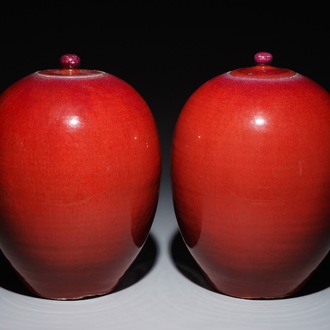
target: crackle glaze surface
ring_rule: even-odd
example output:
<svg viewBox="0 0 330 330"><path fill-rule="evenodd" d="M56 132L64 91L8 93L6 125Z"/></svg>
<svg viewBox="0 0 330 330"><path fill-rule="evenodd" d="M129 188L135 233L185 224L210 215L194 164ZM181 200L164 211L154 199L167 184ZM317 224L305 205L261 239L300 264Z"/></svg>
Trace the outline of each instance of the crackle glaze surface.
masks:
<svg viewBox="0 0 330 330"><path fill-rule="evenodd" d="M255 67L240 69L220 75L208 81L195 91L187 101L178 119L173 139L171 159L171 171L174 206L181 233L188 248L211 283L217 290L229 295L244 298L279 298L291 295L302 287L330 250L330 110L329 93L310 79L289 70L275 68L266 63L258 63Z"/></svg>
<svg viewBox="0 0 330 330"><path fill-rule="evenodd" d="M149 232L157 205L161 170L161 156L158 134L153 117L145 101L130 85L118 78L104 72L66 67L59 69L37 72L22 79L8 88L0 98L0 248L27 286L36 294L50 299L73 299L107 293L113 290L142 247Z"/></svg>

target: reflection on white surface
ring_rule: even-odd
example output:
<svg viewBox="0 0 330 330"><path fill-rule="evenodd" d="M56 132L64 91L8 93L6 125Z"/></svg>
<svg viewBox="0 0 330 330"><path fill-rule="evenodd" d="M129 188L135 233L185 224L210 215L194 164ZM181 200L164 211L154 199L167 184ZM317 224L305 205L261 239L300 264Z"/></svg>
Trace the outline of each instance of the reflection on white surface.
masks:
<svg viewBox="0 0 330 330"><path fill-rule="evenodd" d="M55 301L32 297L0 288L0 330L22 329L29 330L76 329L83 330L98 329L170 330L216 329L237 330L241 329L266 330L278 329L285 330L328 330L330 322L330 287L312 293L292 298L272 300L248 300L229 297L206 289L196 284L183 275L177 268L171 254L171 243L178 231L173 209L169 188L165 186L161 192L161 197L153 226L151 232L156 241L158 254L156 262L148 273L136 283L124 289L114 293L95 298L75 301Z"/></svg>

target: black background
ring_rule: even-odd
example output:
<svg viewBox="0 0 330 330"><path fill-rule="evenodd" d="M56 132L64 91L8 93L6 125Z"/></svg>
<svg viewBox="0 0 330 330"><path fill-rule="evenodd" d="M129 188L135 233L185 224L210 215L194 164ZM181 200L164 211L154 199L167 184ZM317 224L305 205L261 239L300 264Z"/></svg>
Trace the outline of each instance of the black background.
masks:
<svg viewBox="0 0 330 330"><path fill-rule="evenodd" d="M148 103L157 123L162 143L165 173L168 168L168 162L172 135L176 120L186 100L201 84L217 75L236 68L254 65L253 56L260 51L267 51L273 54L273 65L289 68L313 79L329 91L329 35L328 12L325 5L321 6L315 2L287 7L285 3L255 2L231 5L221 1L137 1L121 0L123 1L87 2L43 2L35 4L30 2L7 4L6 9L1 11L1 50L0 57L1 64L0 93L17 80L38 70L59 67L59 57L66 53L75 53L81 57L81 68L102 70L121 78L133 86Z"/></svg>

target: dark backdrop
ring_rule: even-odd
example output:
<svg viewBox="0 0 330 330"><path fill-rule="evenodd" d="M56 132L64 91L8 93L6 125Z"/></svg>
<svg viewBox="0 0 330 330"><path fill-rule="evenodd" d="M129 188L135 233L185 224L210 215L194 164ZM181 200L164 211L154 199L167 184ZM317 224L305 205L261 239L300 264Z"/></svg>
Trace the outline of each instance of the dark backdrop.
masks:
<svg viewBox="0 0 330 330"><path fill-rule="evenodd" d="M75 53L81 57L81 68L102 70L120 77L129 83L144 97L155 117L161 137L164 161L164 172L168 172L168 160L172 135L176 120L184 103L194 90L207 80L234 68L254 65L253 56L260 51L267 51L273 54L273 65L292 69L315 80L329 91L329 29L327 9L315 3L310 2L306 4L288 8L285 4L263 2L238 5L231 5L221 1L133 1L124 0L101 2L45 2L34 4L30 2L8 4L1 12L1 57L0 93L15 81L38 70L59 67L59 56L66 53Z"/></svg>

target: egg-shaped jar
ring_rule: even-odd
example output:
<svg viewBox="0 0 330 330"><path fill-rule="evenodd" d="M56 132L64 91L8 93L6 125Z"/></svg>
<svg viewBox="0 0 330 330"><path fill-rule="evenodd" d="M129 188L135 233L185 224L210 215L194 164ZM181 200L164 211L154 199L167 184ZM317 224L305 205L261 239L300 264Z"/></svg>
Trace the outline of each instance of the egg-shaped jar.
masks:
<svg viewBox="0 0 330 330"><path fill-rule="evenodd" d="M38 71L22 78L8 87L0 97L0 248L25 285L37 296L50 299L77 299L105 294L113 291L140 251L148 237L158 203L161 169L161 152L158 132L152 112L144 99L132 86L120 78L103 71L80 68L80 58L74 54L66 54L61 57L59 68Z"/></svg>
<svg viewBox="0 0 330 330"><path fill-rule="evenodd" d="M171 178L174 208L181 234L188 249L215 290L226 295L250 299L273 299L291 296L300 291L329 252L330 244L330 101L328 91L314 80L289 69L273 66L271 53L261 52L254 56L255 66L236 69L219 75L207 81L194 91L185 103L176 123L171 150Z"/></svg>

